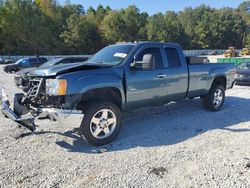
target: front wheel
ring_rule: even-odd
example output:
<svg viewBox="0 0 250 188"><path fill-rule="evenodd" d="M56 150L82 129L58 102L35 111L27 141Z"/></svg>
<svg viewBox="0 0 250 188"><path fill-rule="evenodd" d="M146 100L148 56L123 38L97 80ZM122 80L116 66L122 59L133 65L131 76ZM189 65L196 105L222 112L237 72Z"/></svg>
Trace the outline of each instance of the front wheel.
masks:
<svg viewBox="0 0 250 188"><path fill-rule="evenodd" d="M206 109L213 111L219 111L222 107L224 103L225 97L225 88L221 85L213 84L209 92L203 99L203 104Z"/></svg>
<svg viewBox="0 0 250 188"><path fill-rule="evenodd" d="M89 143L97 146L100 145L108 144L109 143L116 138L120 130L121 124L121 112L119 108L115 105L111 103L99 102L97 103L87 104L83 110L84 116L82 123L81 122L80 132Z"/></svg>

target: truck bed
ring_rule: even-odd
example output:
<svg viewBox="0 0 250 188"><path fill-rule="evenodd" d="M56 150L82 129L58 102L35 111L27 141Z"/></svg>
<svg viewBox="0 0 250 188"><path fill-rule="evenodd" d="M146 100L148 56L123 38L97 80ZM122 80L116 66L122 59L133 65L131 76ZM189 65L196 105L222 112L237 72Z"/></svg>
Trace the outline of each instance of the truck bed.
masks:
<svg viewBox="0 0 250 188"><path fill-rule="evenodd" d="M234 80L234 76L229 76L234 73L235 69L235 65L232 63L198 63L196 64L192 64L188 65L189 69L189 87L187 95L187 97L194 97L199 96L202 94L207 94L211 86L212 80L214 78L215 74L218 75L218 71L221 75L221 76L225 76L226 75L228 79L227 82L226 89L228 89L232 87Z"/></svg>

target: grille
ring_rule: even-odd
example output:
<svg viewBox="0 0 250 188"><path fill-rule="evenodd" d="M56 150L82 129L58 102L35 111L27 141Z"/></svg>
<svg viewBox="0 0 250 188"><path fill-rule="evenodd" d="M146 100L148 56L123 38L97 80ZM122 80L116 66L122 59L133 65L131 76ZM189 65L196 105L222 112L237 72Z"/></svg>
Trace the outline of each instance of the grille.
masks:
<svg viewBox="0 0 250 188"><path fill-rule="evenodd" d="M38 98L41 93L42 88L44 81L44 79L42 78L30 78L29 83L29 88L30 88L26 96L32 101L35 102L37 98Z"/></svg>

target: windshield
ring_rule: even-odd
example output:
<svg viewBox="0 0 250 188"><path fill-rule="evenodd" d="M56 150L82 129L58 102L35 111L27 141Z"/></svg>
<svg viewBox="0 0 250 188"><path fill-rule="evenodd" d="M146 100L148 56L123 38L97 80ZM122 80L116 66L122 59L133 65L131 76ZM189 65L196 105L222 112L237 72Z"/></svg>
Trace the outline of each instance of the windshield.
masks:
<svg viewBox="0 0 250 188"><path fill-rule="evenodd" d="M61 61L63 58L56 58L51 60L50 60L40 66L40 68L52 66Z"/></svg>
<svg viewBox="0 0 250 188"><path fill-rule="evenodd" d="M29 66L30 64L29 60L27 59L20 59L14 64L22 66Z"/></svg>
<svg viewBox="0 0 250 188"><path fill-rule="evenodd" d="M18 64L24 60L26 59L19 59L19 60L14 63L17 64Z"/></svg>
<svg viewBox="0 0 250 188"><path fill-rule="evenodd" d="M101 63L111 65L117 65L121 63L127 56L131 50L134 46L135 45L114 45L106 47L95 54L92 58L87 61L87 63Z"/></svg>
<svg viewBox="0 0 250 188"><path fill-rule="evenodd" d="M250 63L243 63L239 65L238 68L241 69L250 69Z"/></svg>

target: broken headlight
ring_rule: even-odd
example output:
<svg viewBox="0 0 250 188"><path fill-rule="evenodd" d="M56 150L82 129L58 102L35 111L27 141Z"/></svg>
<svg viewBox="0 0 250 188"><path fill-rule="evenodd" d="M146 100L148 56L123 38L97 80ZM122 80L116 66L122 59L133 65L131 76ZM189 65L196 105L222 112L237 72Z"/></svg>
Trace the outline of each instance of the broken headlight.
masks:
<svg viewBox="0 0 250 188"><path fill-rule="evenodd" d="M59 96L66 95L67 85L67 80L63 79L47 79L46 82L46 93L49 95Z"/></svg>

